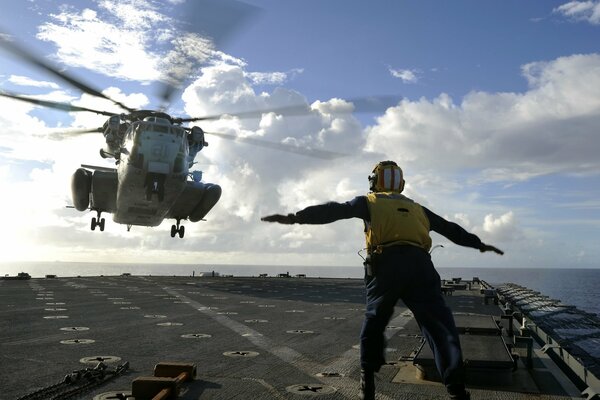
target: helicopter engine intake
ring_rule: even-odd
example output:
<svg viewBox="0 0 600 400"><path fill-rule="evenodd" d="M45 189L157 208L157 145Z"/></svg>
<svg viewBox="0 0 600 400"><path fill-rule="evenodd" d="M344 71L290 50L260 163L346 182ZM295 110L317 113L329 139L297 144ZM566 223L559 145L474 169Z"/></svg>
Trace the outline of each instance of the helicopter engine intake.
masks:
<svg viewBox="0 0 600 400"><path fill-rule="evenodd" d="M113 158L118 159L120 155L120 150L123 139L129 124L125 123L121 123L121 119L119 115L113 115L104 124L102 128L102 132L105 138L106 143L106 147L100 150L100 154L102 158Z"/></svg>
<svg viewBox="0 0 600 400"><path fill-rule="evenodd" d="M188 159L189 167L191 168L194 160L197 154L206 146L209 144L205 140L205 136L204 131L199 127L195 126L191 128L191 132L188 134L189 152Z"/></svg>

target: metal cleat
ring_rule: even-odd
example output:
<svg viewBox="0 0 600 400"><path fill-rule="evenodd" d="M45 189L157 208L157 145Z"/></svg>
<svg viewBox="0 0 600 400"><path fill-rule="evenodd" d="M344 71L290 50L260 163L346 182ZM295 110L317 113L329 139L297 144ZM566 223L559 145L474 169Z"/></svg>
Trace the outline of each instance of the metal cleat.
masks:
<svg viewBox="0 0 600 400"><path fill-rule="evenodd" d="M194 380L196 376L196 366L193 364L177 363L173 362L169 363L164 362L156 365L154 369L154 376L150 377L140 377L135 379L132 383L132 396L136 399L150 399L155 400L174 399L178 396L181 383Z"/></svg>

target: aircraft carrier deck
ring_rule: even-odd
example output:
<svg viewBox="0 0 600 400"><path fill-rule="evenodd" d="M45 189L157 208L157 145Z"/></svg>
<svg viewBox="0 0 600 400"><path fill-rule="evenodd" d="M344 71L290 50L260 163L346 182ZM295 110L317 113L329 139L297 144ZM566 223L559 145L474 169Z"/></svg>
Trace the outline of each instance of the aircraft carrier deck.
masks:
<svg viewBox="0 0 600 400"><path fill-rule="evenodd" d="M0 399L132 399L132 385L135 379L144 388L159 361L196 364L195 379L178 385L180 399L357 399L359 390L358 338L364 314L364 289L362 280L294 277L209 277L109 276L103 277L54 277L24 280L0 280ZM456 279L446 282L447 302L452 308L459 327L468 370L468 387L473 399L550 399L597 398L600 323L597 317L558 305L525 288L510 286L494 288L479 279ZM444 387L437 381L430 350L423 343L418 327L410 312L399 302L388 330L387 364L377 376L377 399L447 399ZM569 317L568 344L561 345L559 328L548 326L552 318L566 313L584 318L585 328L572 326L580 318ZM535 323L533 314L541 310L542 321ZM574 346L579 336L585 339Z"/></svg>

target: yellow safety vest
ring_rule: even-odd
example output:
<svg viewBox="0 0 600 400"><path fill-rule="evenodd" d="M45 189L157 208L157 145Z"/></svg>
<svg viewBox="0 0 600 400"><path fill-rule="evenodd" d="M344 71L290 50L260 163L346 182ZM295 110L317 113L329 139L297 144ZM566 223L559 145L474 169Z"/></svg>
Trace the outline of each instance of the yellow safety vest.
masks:
<svg viewBox="0 0 600 400"><path fill-rule="evenodd" d="M367 201L370 217L370 223L367 223L365 233L368 252L377 252L387 246L405 244L421 247L427 251L431 248L432 241L429 235L430 223L422 207L417 203L401 194L388 192L367 193Z"/></svg>

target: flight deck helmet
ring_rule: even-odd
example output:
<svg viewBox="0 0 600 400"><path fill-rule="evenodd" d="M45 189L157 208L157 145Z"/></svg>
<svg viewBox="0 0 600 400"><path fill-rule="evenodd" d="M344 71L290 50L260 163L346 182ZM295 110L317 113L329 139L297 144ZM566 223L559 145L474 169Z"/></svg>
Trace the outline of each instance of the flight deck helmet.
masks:
<svg viewBox="0 0 600 400"><path fill-rule="evenodd" d="M370 190L374 192L391 192L400 193L403 191L405 182L403 178L403 173L400 167L393 161L382 161L377 164L368 178L370 185Z"/></svg>

